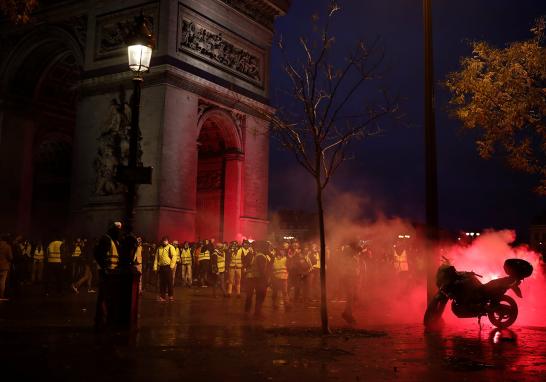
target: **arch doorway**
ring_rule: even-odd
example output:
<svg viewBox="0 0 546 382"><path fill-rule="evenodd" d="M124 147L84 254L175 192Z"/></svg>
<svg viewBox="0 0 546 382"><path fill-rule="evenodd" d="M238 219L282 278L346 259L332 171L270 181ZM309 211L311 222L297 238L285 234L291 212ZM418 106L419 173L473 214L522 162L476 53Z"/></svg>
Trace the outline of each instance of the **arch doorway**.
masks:
<svg viewBox="0 0 546 382"><path fill-rule="evenodd" d="M198 153L196 191L196 238L200 240L214 238L218 241L236 240L239 227L241 192L242 148L240 135L235 123L227 113L218 110L214 110L203 115L198 140Z"/></svg>
<svg viewBox="0 0 546 382"><path fill-rule="evenodd" d="M62 232L68 227L70 206L73 149L72 144L76 122L77 91L82 65L81 49L74 44L70 36L53 28L47 30L46 38L35 33L28 36L25 44L14 50L5 71L2 92L5 102L3 126L0 158L6 164L0 167L5 174L12 179L9 190L2 197L0 208L3 212L0 225L6 225L21 233L44 238L55 232Z"/></svg>

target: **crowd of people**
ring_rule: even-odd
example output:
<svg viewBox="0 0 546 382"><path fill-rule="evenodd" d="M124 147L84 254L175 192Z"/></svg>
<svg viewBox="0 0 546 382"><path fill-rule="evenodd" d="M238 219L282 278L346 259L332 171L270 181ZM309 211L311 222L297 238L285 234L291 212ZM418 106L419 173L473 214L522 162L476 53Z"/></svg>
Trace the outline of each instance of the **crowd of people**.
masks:
<svg viewBox="0 0 546 382"><path fill-rule="evenodd" d="M275 310L283 306L287 311L296 303L307 303L320 298L320 250L317 242L300 242L294 239L275 243L264 241L220 242L213 238L195 242L171 240L165 236L157 243L143 241L140 237L136 238L131 264L140 276L139 289L158 293L157 300L161 302L174 301L175 286L190 288L210 288L212 297L240 298L246 290L245 310L249 312L254 302L254 315L260 316L262 305L269 290ZM19 297L26 285L41 285L44 295L81 292L95 293L100 279L99 274L101 266L96 253L101 239L93 240L78 238L72 240L56 237L47 242L31 241L21 236L3 235L0 241L0 299L5 299L6 280L11 297ZM417 271L422 268L417 256L409 256L406 247L393 245L389 250L373 250L366 241L337 246L335 250L325 249L329 272L328 283L331 297L353 299L354 291L381 277L390 274L409 274L412 268ZM115 253L120 241L107 239L103 253ZM116 254L103 268L116 268L118 259ZM349 321L352 315L349 306L345 316Z"/></svg>

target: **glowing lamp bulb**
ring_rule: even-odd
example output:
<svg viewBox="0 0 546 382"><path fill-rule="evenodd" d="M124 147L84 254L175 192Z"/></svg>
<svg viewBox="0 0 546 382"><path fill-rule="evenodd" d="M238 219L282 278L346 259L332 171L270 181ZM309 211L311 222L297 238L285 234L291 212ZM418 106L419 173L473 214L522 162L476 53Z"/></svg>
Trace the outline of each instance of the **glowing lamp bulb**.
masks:
<svg viewBox="0 0 546 382"><path fill-rule="evenodd" d="M129 66L131 70L137 74L141 74L149 70L152 53L152 48L145 45L138 44L134 45L130 45L128 48L128 56Z"/></svg>

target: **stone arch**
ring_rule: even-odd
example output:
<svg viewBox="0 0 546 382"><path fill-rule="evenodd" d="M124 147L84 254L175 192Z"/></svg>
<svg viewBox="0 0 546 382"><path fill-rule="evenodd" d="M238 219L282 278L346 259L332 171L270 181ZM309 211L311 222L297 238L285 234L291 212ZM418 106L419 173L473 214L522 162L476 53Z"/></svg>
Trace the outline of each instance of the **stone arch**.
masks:
<svg viewBox="0 0 546 382"><path fill-rule="evenodd" d="M69 53L73 55L78 66L83 68L84 60L84 54L83 49L74 36L67 31L59 27L48 25L36 29L32 32L23 37L11 51L0 69L1 86L0 90L3 95L11 90L16 82L21 79L21 75L29 75L24 70L28 68L28 64L42 66L42 73L53 62L57 61L60 57ZM39 60L28 60L34 56L41 56L42 54L46 55Z"/></svg>
<svg viewBox="0 0 546 382"><path fill-rule="evenodd" d="M235 119L227 112L218 108L213 108L203 113L199 119L197 129L197 141L198 147L197 154L196 207L196 235L197 239L213 238L226 241L236 239L239 232L240 221L240 210L242 198L243 156L244 151L242 133Z"/></svg>
<svg viewBox="0 0 546 382"><path fill-rule="evenodd" d="M198 139L205 123L213 122L221 127L222 135L223 138L226 143L226 149L232 152L244 153L242 133L237 122L230 113L222 109L214 107L204 112L200 117L198 121L197 135Z"/></svg>
<svg viewBox="0 0 546 382"><path fill-rule="evenodd" d="M14 173L12 189L1 195L0 209L7 212L0 220L0 224L27 234L48 235L38 223L44 221L45 216L50 223L46 226L60 230L67 226L69 217L72 152L72 141L76 124L75 120L78 85L84 60L82 47L68 31L56 26L42 26L22 38L11 51L0 69L0 97L3 101L2 137L0 151L0 162L17 164L8 168L0 167L3 173ZM47 194L47 189L61 191L51 195Z"/></svg>

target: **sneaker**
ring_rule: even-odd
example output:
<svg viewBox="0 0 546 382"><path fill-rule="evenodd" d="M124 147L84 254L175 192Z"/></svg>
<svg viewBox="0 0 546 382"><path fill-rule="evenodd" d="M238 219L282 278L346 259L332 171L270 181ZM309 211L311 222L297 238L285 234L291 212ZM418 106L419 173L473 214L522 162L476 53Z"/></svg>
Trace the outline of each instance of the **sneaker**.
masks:
<svg viewBox="0 0 546 382"><path fill-rule="evenodd" d="M88 289L88 293L95 293L97 292L93 289Z"/></svg>
<svg viewBox="0 0 546 382"><path fill-rule="evenodd" d="M79 291L77 287L73 284L71 284L71 287L73 291L77 294L79 293Z"/></svg>
<svg viewBox="0 0 546 382"><path fill-rule="evenodd" d="M174 297L172 296L170 296L169 299L169 301L173 302L174 301Z"/></svg>
<svg viewBox="0 0 546 382"><path fill-rule="evenodd" d="M158 297L158 301L161 302L166 302L166 299L162 297Z"/></svg>

